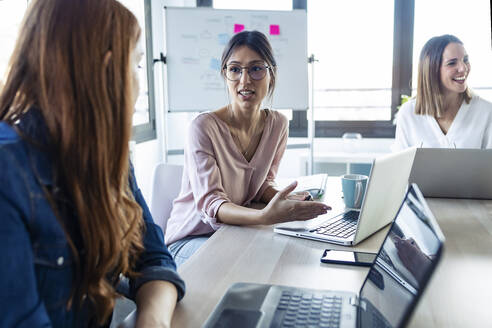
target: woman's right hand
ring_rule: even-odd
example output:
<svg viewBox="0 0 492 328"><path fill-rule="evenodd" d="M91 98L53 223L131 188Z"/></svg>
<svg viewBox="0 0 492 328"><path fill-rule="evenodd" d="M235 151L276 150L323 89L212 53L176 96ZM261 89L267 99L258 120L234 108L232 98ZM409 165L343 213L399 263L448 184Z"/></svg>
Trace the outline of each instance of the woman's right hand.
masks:
<svg viewBox="0 0 492 328"><path fill-rule="evenodd" d="M276 194L262 211L262 224L274 224L278 223L298 220L305 221L326 213L332 208L324 203L313 201L305 201L288 199L289 194L297 187L297 182L294 182Z"/></svg>

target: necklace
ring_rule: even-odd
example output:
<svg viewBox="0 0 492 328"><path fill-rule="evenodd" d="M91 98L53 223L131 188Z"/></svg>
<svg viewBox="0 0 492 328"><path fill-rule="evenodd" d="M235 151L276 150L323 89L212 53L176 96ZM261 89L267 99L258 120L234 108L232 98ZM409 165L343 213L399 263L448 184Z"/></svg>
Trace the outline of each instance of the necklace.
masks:
<svg viewBox="0 0 492 328"><path fill-rule="evenodd" d="M232 108L229 107L230 113L230 120L229 129L232 137L241 154L249 161L252 157L255 152L257 147L263 131L264 123L262 111L260 111L260 116L258 120L254 125L253 130L249 135L246 141L247 143L245 146L244 144L233 126L232 122L234 122L233 117L233 113Z"/></svg>

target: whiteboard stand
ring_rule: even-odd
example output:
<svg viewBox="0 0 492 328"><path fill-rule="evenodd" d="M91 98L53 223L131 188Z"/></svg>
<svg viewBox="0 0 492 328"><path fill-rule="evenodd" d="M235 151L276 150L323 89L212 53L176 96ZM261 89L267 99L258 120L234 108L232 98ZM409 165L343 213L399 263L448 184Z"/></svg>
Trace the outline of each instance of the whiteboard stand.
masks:
<svg viewBox="0 0 492 328"><path fill-rule="evenodd" d="M308 63L311 64L311 86L310 90L311 96L308 119L308 141L310 145L309 149L308 166L308 170L307 175L314 175L314 137L315 131L314 108L314 71L315 62L318 61L312 53L308 59Z"/></svg>
<svg viewBox="0 0 492 328"><path fill-rule="evenodd" d="M154 83L156 92L158 95L158 103L163 106L156 106L156 126L158 149L159 149L158 156L158 162L168 163L168 133L167 124L168 120L167 109L167 105L164 100L167 99L165 84L165 78L166 74L165 72L166 58L161 51L158 58L154 58L152 69L158 73L153 75L156 79Z"/></svg>

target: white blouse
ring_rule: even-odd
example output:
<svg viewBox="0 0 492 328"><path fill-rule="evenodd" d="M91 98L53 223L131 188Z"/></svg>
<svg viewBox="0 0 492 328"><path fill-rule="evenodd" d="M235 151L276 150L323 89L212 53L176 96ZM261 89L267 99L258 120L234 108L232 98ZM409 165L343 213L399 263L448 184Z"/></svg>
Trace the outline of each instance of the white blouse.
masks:
<svg viewBox="0 0 492 328"><path fill-rule="evenodd" d="M447 133L443 133L438 123L434 117L427 115L419 115L415 114L415 99L410 100L402 106L397 114L395 141L392 146L392 151L397 151L414 146L418 147L433 148L468 148L481 149L492 148L492 104L474 94L469 104L463 102L456 115Z"/></svg>

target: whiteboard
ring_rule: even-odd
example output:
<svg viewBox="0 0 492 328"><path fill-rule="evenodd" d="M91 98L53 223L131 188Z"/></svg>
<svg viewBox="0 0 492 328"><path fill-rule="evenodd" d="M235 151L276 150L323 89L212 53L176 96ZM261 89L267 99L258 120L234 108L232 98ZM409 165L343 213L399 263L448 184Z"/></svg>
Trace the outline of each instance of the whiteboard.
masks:
<svg viewBox="0 0 492 328"><path fill-rule="evenodd" d="M305 10L280 11L226 10L207 8L165 7L165 30L167 103L169 111L196 111L215 110L229 103L226 86L220 73L220 67L222 52L230 39L238 29L257 30L265 34L271 43L277 63L277 80L272 104L266 99L263 105L277 109L307 109L309 104L308 89L307 32L307 19Z"/></svg>

